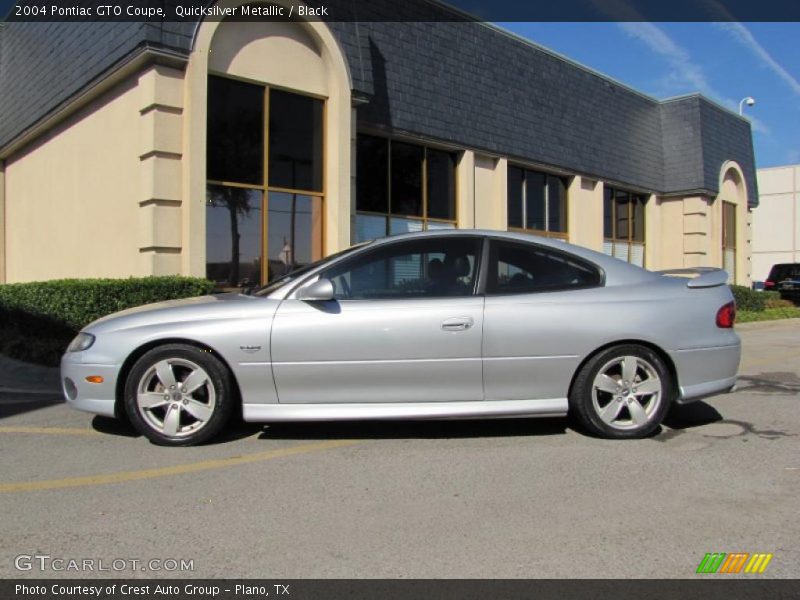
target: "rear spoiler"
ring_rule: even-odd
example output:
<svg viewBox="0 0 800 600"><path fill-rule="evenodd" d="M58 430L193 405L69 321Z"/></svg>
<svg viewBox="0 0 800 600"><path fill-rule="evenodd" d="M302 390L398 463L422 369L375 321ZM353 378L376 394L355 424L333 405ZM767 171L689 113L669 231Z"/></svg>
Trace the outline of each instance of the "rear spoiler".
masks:
<svg viewBox="0 0 800 600"><path fill-rule="evenodd" d="M686 268L657 271L656 273L661 275L673 277L684 277L688 278L687 287L692 288L702 288L722 286L728 283L728 273L722 269L710 267L698 267L694 268Z"/></svg>

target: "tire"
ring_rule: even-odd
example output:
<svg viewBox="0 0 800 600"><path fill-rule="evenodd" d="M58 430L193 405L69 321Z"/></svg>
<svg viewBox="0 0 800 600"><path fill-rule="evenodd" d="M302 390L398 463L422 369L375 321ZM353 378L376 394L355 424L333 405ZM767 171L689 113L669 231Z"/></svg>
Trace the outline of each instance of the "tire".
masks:
<svg viewBox="0 0 800 600"><path fill-rule="evenodd" d="M574 382L569 396L570 412L590 434L611 439L633 439L646 437L659 427L670 407L674 394L675 385L673 378L661 357L649 348L635 344L624 344L605 349L593 356L584 364Z"/></svg>
<svg viewBox="0 0 800 600"><path fill-rule="evenodd" d="M201 444L211 439L219 433L230 419L234 403L233 384L227 367L211 353L190 345L178 344L168 344L151 349L138 359L130 371L126 381L124 400L125 412L135 428L155 444L166 446L187 446Z"/></svg>

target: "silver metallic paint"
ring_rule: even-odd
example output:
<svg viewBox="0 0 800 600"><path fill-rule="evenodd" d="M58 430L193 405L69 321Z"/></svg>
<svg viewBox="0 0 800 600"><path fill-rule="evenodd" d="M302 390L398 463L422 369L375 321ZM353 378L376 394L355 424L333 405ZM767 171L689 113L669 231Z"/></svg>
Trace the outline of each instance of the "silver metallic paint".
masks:
<svg viewBox="0 0 800 600"><path fill-rule="evenodd" d="M301 288L317 280L323 265L265 297L227 294L160 303L127 310L95 321L83 330L96 336L95 344L83 352L67 353L62 360L62 376L73 380L79 393L69 402L78 409L113 416L118 376L127 359L146 347L180 339L211 351L229 366L241 392L246 421L351 418L453 418L566 413L569 386L578 367L596 350L621 341L637 341L657 348L674 364L683 401L727 390L734 384L740 356L740 341L734 330L715 327L716 310L733 299L718 270L701 273L693 287L688 279L655 274L596 252L559 241L515 233L453 230L409 234L376 241L337 261L388 244L419 237L458 235L522 241L567 252L597 265L604 273L603 287L516 295L440 299L304 302L296 297ZM88 384L84 377L99 374L105 378L104 384Z"/></svg>

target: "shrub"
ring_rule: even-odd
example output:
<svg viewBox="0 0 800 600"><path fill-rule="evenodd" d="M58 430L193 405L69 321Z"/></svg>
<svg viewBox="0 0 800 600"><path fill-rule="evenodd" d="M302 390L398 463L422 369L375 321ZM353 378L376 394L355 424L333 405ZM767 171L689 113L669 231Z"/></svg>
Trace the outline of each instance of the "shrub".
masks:
<svg viewBox="0 0 800 600"><path fill-rule="evenodd" d="M765 300L765 309L782 308L791 308L796 305L790 300L786 299L782 299L779 292L769 291L771 292L763 292Z"/></svg>
<svg viewBox="0 0 800 600"><path fill-rule="evenodd" d="M43 364L55 365L72 337L85 325L105 315L132 307L160 301L204 295L213 291L214 283L204 279L174 276L121 279L71 279L0 285L0 330L4 331L0 339L0 353L20 359Z"/></svg>
<svg viewBox="0 0 800 600"><path fill-rule="evenodd" d="M759 312L765 310L766 299L763 292L757 292L745 286L731 285L730 287L735 299L738 310L745 311Z"/></svg>

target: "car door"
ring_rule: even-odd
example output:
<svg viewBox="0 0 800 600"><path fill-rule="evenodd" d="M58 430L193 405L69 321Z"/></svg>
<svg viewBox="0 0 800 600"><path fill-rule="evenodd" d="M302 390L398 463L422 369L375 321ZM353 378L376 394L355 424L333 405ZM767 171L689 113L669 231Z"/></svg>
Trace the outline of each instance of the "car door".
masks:
<svg viewBox="0 0 800 600"><path fill-rule="evenodd" d="M599 317L593 289L602 284L602 272L595 266L566 252L535 244L497 239L490 241L490 249L487 267L484 333L484 386L486 400L565 399L570 381L585 348L587 333Z"/></svg>
<svg viewBox="0 0 800 600"><path fill-rule="evenodd" d="M271 334L272 366L279 399L283 403L349 403L459 401L483 400L481 359L484 298L475 294L482 242L479 236L442 235L379 244L330 267L319 276L334 283L335 300L321 302L302 301L291 297L282 302L275 315Z"/></svg>

